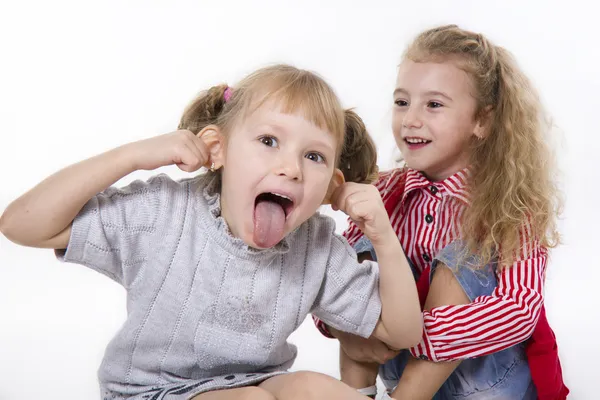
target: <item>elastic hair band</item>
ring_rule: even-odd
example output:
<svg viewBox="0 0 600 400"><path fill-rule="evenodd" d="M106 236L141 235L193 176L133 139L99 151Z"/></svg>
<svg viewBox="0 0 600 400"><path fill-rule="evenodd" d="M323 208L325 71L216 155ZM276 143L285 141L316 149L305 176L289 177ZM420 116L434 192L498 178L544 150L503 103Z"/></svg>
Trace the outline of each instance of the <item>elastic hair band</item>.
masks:
<svg viewBox="0 0 600 400"><path fill-rule="evenodd" d="M229 87L227 87L224 92L223 96L226 103L229 101L232 95L232 89Z"/></svg>

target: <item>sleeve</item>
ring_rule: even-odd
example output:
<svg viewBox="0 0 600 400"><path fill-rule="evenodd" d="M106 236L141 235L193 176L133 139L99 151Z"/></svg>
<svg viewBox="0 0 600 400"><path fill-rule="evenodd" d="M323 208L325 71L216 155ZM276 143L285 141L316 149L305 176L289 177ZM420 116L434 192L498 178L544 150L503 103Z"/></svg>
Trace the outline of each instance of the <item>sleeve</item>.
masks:
<svg viewBox="0 0 600 400"><path fill-rule="evenodd" d="M62 261L84 265L109 277L127 288L133 283L137 274L147 260L149 244L153 235L158 229L158 223L167 177L163 174L144 181L137 180L122 188L111 187L90 199L75 218L72 224L70 237L67 249L55 251L57 258Z"/></svg>
<svg viewBox="0 0 600 400"><path fill-rule="evenodd" d="M424 325L422 340L417 346L409 349L413 356L422 359L428 359L436 362L479 357L500 351L522 342L531 336L538 320L543 302L542 292L547 258L547 249L536 244L530 251L526 251L509 267L499 271L497 285L491 295L478 296L469 304L438 307L423 313Z"/></svg>
<svg viewBox="0 0 600 400"><path fill-rule="evenodd" d="M379 273L377 263L370 261L358 262L354 251L342 237L335 235L332 239L332 248L327 263L325 275L319 293L311 311L320 323L324 323L337 329L367 338L371 335L380 317L381 307L378 288L379 282Z"/></svg>
<svg viewBox="0 0 600 400"><path fill-rule="evenodd" d="M352 247L353 247L355 253L358 254L365 252L369 252L373 260L377 260L375 252L373 247L368 239L360 233L360 235ZM329 330L326 323L321 320L313 314L312 317L314 323L316 327L322 335L328 338L334 338L334 337ZM347 238L346 234L348 230L343 234ZM355 226L351 221L351 225ZM362 232L358 229L357 227L358 232Z"/></svg>

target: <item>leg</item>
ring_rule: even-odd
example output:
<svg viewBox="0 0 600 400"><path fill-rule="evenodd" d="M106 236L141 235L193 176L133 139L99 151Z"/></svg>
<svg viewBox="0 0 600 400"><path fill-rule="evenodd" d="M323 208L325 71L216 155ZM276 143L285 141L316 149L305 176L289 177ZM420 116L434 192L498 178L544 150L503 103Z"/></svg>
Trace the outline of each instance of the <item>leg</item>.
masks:
<svg viewBox="0 0 600 400"><path fill-rule="evenodd" d="M319 400L323 399L332 400L369 400L369 398L360 394L354 389L350 387L338 380L326 375L318 373L302 371L273 377L268 379L259 385L260 388L264 389L274 395L277 400Z"/></svg>
<svg viewBox="0 0 600 400"><path fill-rule="evenodd" d="M411 357L405 367L397 387L392 394L392 398L405 399L431 399L447 379L459 365L460 361L436 363L429 361L416 359ZM434 272L425 306L426 310L445 305L465 304L470 302L461 285L448 267L440 264Z"/></svg>
<svg viewBox="0 0 600 400"><path fill-rule="evenodd" d="M277 400L273 395L266 390L253 386L246 387L231 389L218 390L200 394L192 398L191 400Z"/></svg>

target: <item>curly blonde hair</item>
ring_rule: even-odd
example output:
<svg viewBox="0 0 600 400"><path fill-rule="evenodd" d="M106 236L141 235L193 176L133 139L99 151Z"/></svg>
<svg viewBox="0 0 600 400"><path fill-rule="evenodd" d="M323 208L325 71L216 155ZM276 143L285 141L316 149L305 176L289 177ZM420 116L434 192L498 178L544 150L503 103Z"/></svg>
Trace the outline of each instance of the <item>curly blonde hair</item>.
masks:
<svg viewBox="0 0 600 400"><path fill-rule="evenodd" d="M472 141L471 164L471 173L468 184L471 195L471 204L461 217L461 233L469 252L479 254L482 266L498 256L500 267L511 266L516 259L528 257L530 251L538 246L546 248L554 247L561 241L555 224L562 204L555 176L555 163L547 135L551 131L538 96L531 83L517 65L512 55L505 49L493 44L481 34L461 29L454 24L423 31L407 49L402 58L417 62L454 62L470 76L474 84L477 103L475 119L489 117L488 128L484 139Z"/></svg>

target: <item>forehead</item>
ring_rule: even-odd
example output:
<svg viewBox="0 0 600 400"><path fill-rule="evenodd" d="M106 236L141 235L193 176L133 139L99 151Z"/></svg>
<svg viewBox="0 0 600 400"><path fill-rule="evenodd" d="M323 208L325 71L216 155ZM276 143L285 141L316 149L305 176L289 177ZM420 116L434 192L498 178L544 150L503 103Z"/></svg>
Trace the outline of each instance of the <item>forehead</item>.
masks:
<svg viewBox="0 0 600 400"><path fill-rule="evenodd" d="M469 94L472 88L472 83L469 75L454 62L415 62L411 60L405 60L400 65L398 69L397 82L397 87L402 88L410 92L435 91L440 91L457 95L462 93Z"/></svg>

